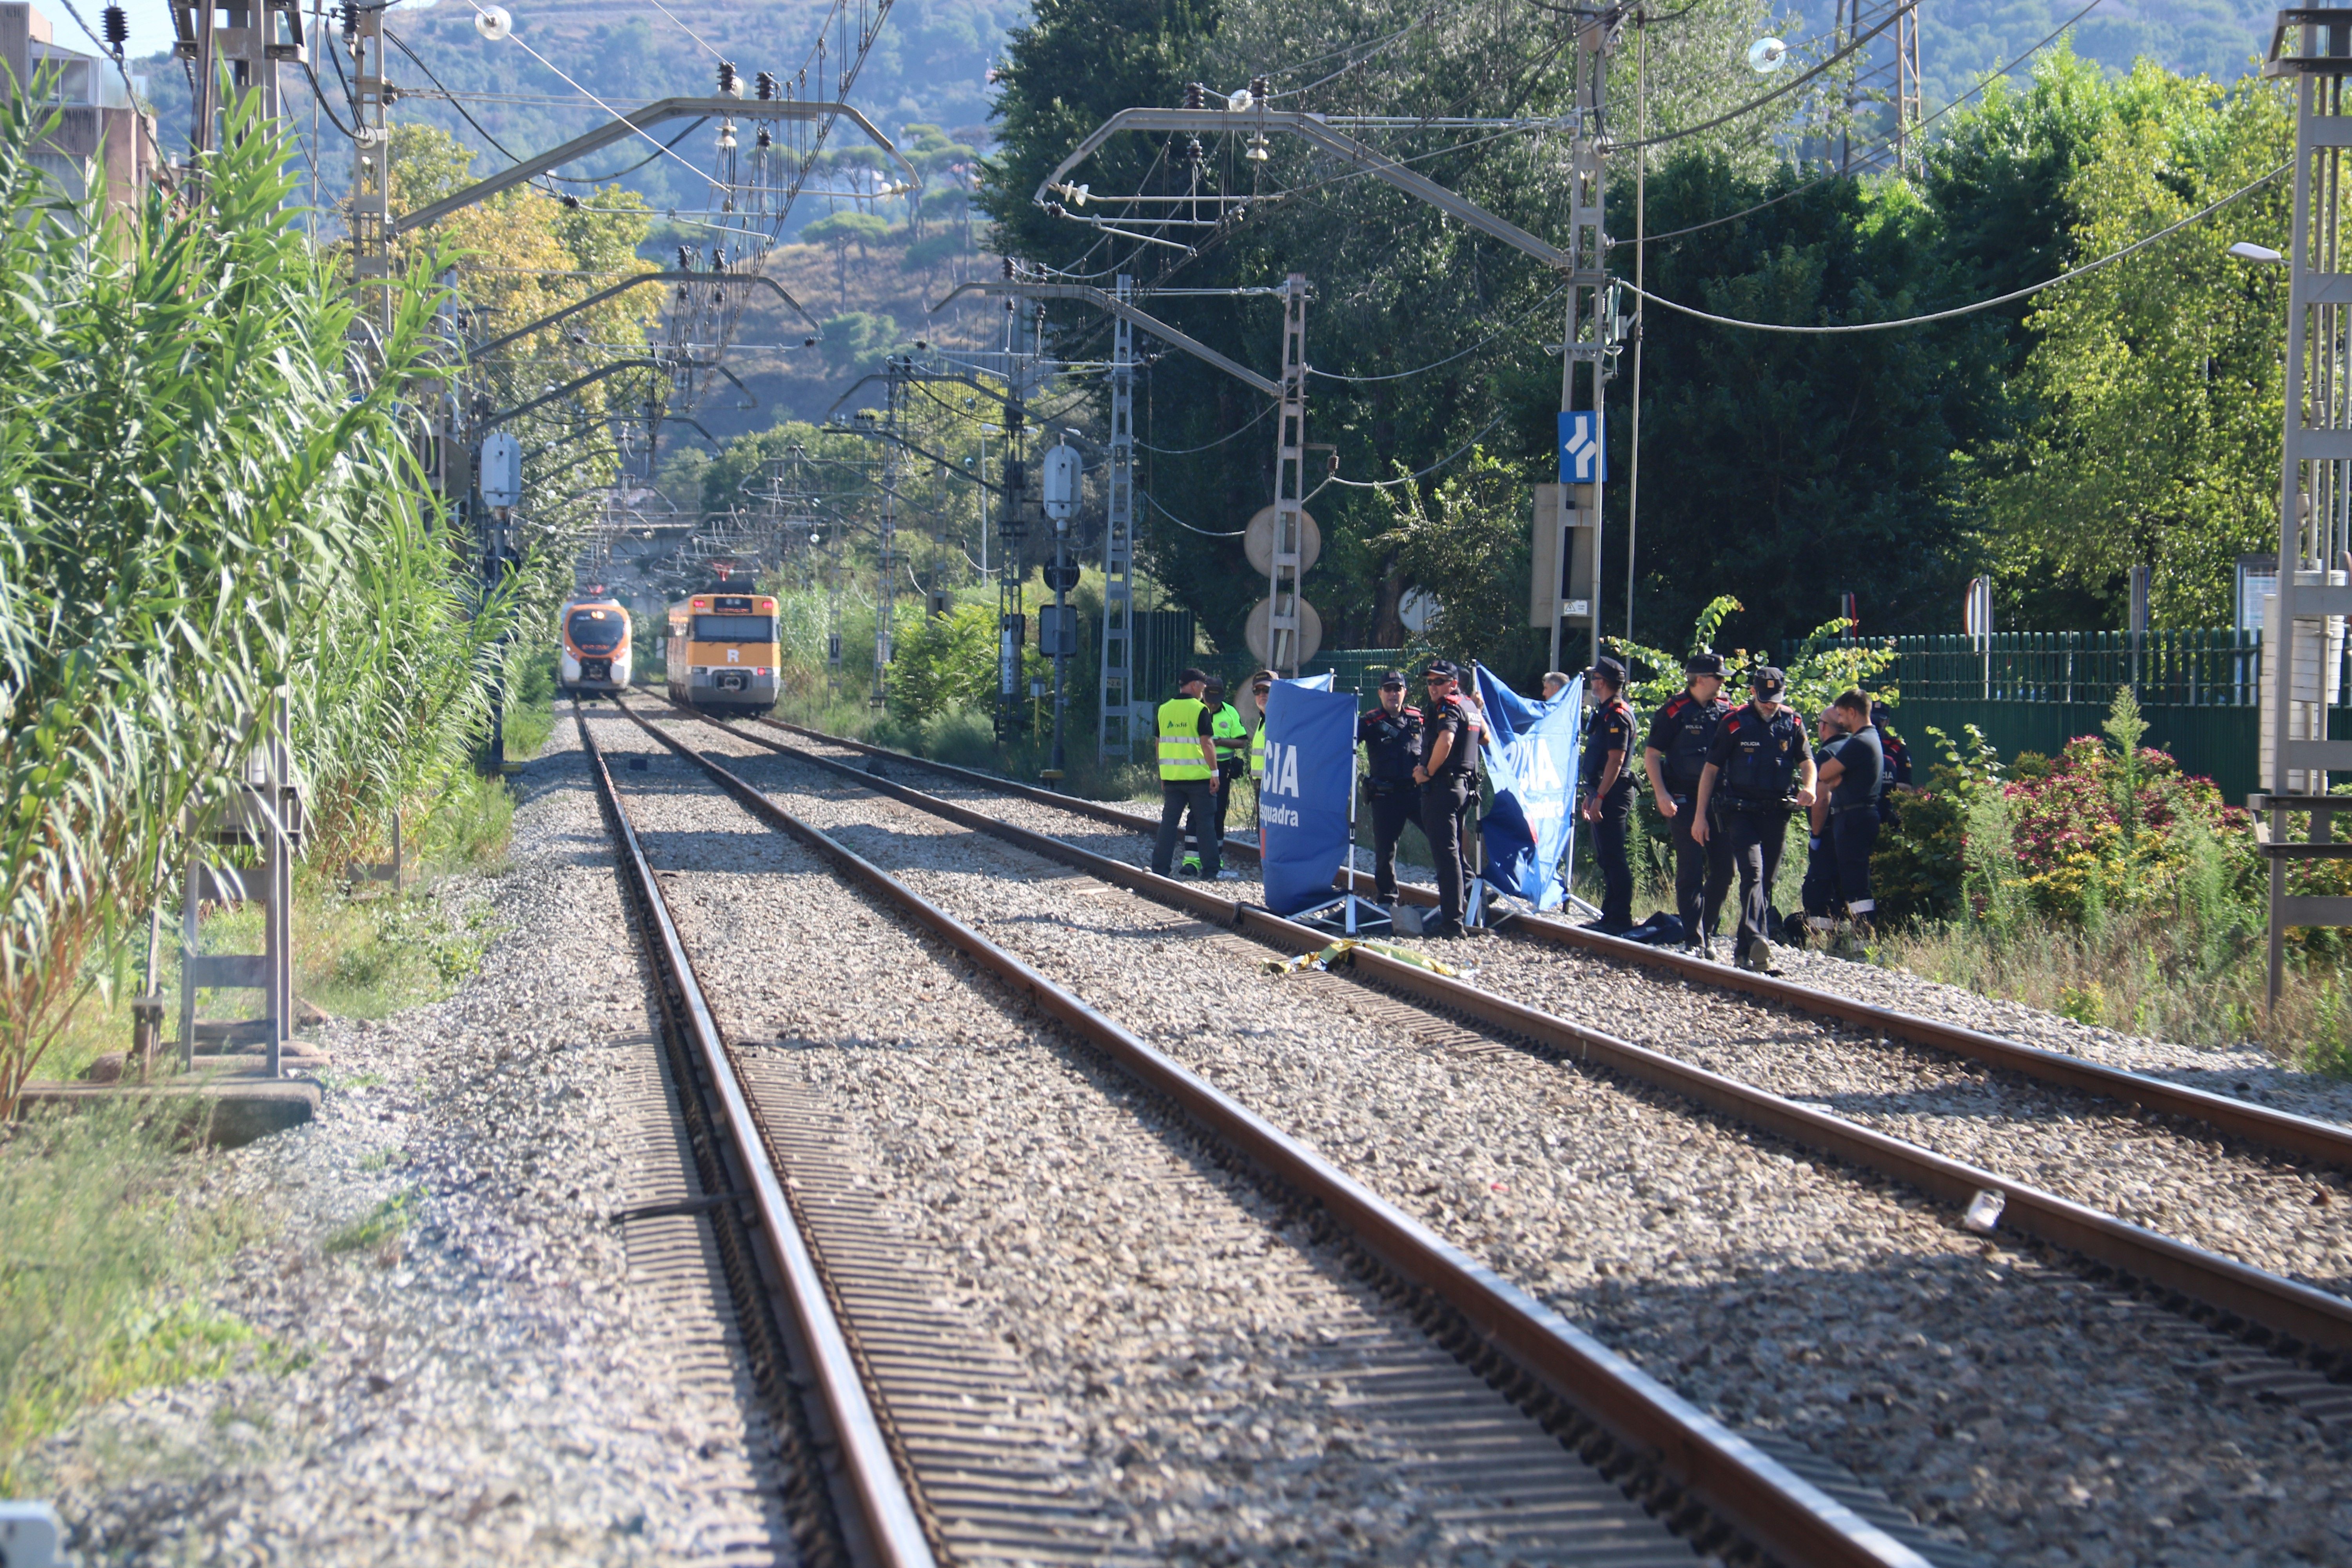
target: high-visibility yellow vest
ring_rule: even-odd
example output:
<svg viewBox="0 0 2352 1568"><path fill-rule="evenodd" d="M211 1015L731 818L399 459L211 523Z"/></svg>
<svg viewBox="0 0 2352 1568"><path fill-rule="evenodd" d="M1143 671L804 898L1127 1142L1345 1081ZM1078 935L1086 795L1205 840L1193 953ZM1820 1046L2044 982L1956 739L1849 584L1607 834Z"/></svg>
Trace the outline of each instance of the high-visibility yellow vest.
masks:
<svg viewBox="0 0 2352 1568"><path fill-rule="evenodd" d="M1213 769L1202 759L1199 731L1200 720L1206 705L1197 699L1179 697L1162 703L1157 710L1159 775L1165 782L1205 781L1213 776Z"/></svg>
<svg viewBox="0 0 2352 1568"><path fill-rule="evenodd" d="M1253 738L1250 749L1250 773L1254 781L1262 779L1265 772L1265 723L1263 714Z"/></svg>
<svg viewBox="0 0 2352 1568"><path fill-rule="evenodd" d="M1215 749L1221 761L1239 756L1250 734L1236 708L1230 701L1220 705L1213 718Z"/></svg>

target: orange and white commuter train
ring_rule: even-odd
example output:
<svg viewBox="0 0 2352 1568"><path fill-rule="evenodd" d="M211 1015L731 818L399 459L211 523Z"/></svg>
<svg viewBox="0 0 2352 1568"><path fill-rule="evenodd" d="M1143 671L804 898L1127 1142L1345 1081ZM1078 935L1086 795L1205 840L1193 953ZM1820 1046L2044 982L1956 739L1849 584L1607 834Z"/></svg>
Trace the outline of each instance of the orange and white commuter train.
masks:
<svg viewBox="0 0 2352 1568"><path fill-rule="evenodd" d="M623 692L630 688L632 668L631 617L627 607L599 586L584 589L564 603L559 614L560 639L559 687L565 695Z"/></svg>
<svg viewBox="0 0 2352 1568"><path fill-rule="evenodd" d="M777 699L780 657L776 600L771 596L726 592L722 589L696 595L669 607L667 648L667 695L674 701L709 710L766 711Z"/></svg>

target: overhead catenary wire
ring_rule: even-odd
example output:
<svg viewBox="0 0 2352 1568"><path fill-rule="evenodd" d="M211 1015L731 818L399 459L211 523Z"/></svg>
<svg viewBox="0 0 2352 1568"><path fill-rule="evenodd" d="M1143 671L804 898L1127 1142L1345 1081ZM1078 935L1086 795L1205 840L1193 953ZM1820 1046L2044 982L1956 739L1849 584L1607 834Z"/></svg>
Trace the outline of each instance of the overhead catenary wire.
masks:
<svg viewBox="0 0 2352 1568"><path fill-rule="evenodd" d="M1453 452L1420 470L1386 480L1364 481L1347 479L1335 473L1329 475L1302 500L1302 505L1323 489L1335 484L1347 488L1371 489L1386 489L1414 482L1450 465L1473 449L1509 416L1508 410L1500 414Z"/></svg>
<svg viewBox="0 0 2352 1568"><path fill-rule="evenodd" d="M1821 325L1782 324L1721 316L1652 293L1636 284L1624 284L1643 299L1681 314L1720 326L1788 334L1818 335L1847 334L1906 328L1957 318L2019 300L2116 263L2218 212L2279 177L2294 166L2290 159L2196 212L2117 250L2042 281L1986 300L1937 311L1881 321Z"/></svg>
<svg viewBox="0 0 2352 1568"><path fill-rule="evenodd" d="M1147 490L1139 485L1135 487L1136 491L1163 517L1179 527L1203 537L1219 539L1240 538L1246 532L1246 529L1225 531L1205 530L1187 522L1172 514Z"/></svg>
<svg viewBox="0 0 2352 1568"><path fill-rule="evenodd" d="M1309 365L1307 374L1326 379L1352 384L1367 384L1403 380L1443 368L1484 348L1516 331L1528 319L1558 300L1569 286L1562 284L1531 306L1512 321L1497 329L1486 338L1439 361L1407 371L1381 374L1357 375L1328 372Z"/></svg>
<svg viewBox="0 0 2352 1568"><path fill-rule="evenodd" d="M1251 430L1277 406L1276 403L1267 402L1251 418L1236 428L1207 443L1190 448L1163 448L1139 440L1135 444L1142 449L1160 456L1178 456L1197 454L1223 445Z"/></svg>

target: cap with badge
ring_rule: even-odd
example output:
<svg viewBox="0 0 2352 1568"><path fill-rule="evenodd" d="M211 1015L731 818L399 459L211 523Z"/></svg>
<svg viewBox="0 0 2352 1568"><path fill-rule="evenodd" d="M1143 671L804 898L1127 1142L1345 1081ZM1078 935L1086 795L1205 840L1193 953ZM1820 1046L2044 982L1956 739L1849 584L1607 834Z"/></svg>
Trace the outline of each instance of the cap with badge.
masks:
<svg viewBox="0 0 2352 1568"><path fill-rule="evenodd" d="M1434 679L1458 680L1459 677L1457 668L1450 661L1441 659L1432 661L1423 671L1423 680Z"/></svg>
<svg viewBox="0 0 2352 1568"><path fill-rule="evenodd" d="M1404 689L1408 684L1407 678L1402 670L1391 669L1384 674L1380 682L1380 689Z"/></svg>
<svg viewBox="0 0 2352 1568"><path fill-rule="evenodd" d="M1712 652L1697 652L1687 657L1683 667L1685 675L1702 675L1720 677L1725 673L1725 662L1721 655Z"/></svg>
<svg viewBox="0 0 2352 1568"><path fill-rule="evenodd" d="M1777 700L1786 689L1786 674L1778 667L1764 666L1758 668L1752 673L1750 679L1751 689L1759 697L1769 700Z"/></svg>
<svg viewBox="0 0 2352 1568"><path fill-rule="evenodd" d="M1607 682L1614 691L1622 690L1625 683L1626 676L1624 666L1617 659L1604 656L1597 660L1585 673L1588 680L1598 679Z"/></svg>

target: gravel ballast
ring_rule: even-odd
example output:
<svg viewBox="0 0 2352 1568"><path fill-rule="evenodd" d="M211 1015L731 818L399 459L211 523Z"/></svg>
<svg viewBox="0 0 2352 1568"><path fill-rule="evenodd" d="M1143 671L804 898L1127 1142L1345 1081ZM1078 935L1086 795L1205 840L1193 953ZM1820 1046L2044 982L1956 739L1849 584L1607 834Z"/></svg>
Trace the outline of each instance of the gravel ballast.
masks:
<svg viewBox="0 0 2352 1568"><path fill-rule="evenodd" d="M950 1280L957 1310L1012 1351L1024 1381L999 1393L1024 1412L1036 1450L1025 1463L1060 1477L1056 1506L1091 1520L1104 1552L1123 1561L1496 1563L1577 1561L1496 1532L1497 1504L1478 1465L1464 1466L1443 1422L1399 1419L1388 1391L1402 1372L1487 1414L1486 1468L1516 1452L1581 1475L1578 1465L1412 1327L1265 1194L1218 1165L1182 1121L1104 1059L1050 1029L965 961L841 883L810 849L752 819L695 769L621 718L594 721L723 1031L736 1049L797 1076L838 1121L889 1211L911 1265Z"/></svg>
<svg viewBox="0 0 2352 1568"><path fill-rule="evenodd" d="M85 1560L142 1563L530 1564L793 1562L766 1430L744 1376L709 1375L717 1321L680 1321L676 1288L651 1297L610 1214L659 1177L642 1151L655 1026L593 795L568 722L521 775L509 870L463 890L489 903L503 931L454 998L373 1023L331 1021L312 1036L332 1057L319 1119L220 1158L208 1175L267 1235L238 1255L210 1299L268 1339L221 1378L140 1394L92 1409L31 1456L32 1489L55 1499Z"/></svg>
<svg viewBox="0 0 2352 1568"><path fill-rule="evenodd" d="M2087 1283L2059 1257L1969 1236L1939 1207L1607 1077L1490 1047L1431 1047L1399 1022L1385 1001L1334 977L1272 981L1259 971L1263 951L1045 861L703 728L693 736L814 825L826 828L1297 1135L1718 1415L1802 1439L2001 1562L2179 1563L2352 1561L2352 1490L2341 1475L2351 1443L2221 1381L2246 1347ZM1051 830L1024 802L998 801L1005 819ZM1484 965L1499 942L1450 949Z"/></svg>

